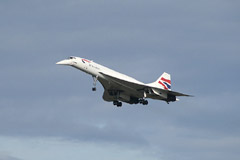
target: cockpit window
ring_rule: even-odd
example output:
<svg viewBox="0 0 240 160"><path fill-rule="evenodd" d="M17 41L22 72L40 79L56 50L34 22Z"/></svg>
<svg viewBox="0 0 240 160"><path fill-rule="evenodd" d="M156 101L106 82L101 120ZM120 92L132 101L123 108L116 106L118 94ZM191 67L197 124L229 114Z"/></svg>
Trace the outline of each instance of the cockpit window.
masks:
<svg viewBox="0 0 240 160"><path fill-rule="evenodd" d="M68 58L70 59L75 59L77 58L72 56L70 57Z"/></svg>

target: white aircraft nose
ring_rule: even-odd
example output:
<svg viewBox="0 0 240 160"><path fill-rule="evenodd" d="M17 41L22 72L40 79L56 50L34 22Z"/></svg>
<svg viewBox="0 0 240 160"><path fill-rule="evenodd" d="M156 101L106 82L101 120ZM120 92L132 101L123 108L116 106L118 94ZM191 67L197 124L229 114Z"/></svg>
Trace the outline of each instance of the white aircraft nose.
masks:
<svg viewBox="0 0 240 160"><path fill-rule="evenodd" d="M71 61L69 60L63 60L58 62L55 64L62 65L71 65Z"/></svg>

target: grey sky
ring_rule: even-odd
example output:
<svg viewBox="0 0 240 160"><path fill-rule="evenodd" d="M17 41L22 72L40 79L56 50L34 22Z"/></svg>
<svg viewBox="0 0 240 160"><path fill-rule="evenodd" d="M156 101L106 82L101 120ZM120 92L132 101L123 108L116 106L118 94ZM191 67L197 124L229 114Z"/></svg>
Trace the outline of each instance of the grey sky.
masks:
<svg viewBox="0 0 240 160"><path fill-rule="evenodd" d="M239 8L240 2L235 0L204 0L200 1L154 0L143 1L129 0L118 1L114 0L47 0L22 1L12 0L7 1L1 0L0 5L0 50L1 56L0 75L0 160L46 160L104 159L173 160L204 159L235 160L239 159L240 137L239 99L240 95L239 77L240 45L240 13ZM97 93L91 92L92 82L91 77L73 68L54 65L56 62L72 55L87 58L126 74L144 82L153 82L165 71L171 73L173 90L195 95L195 98L183 98L178 102L169 104L159 101L150 100L148 107L124 104L123 108L117 108L102 100L103 89L99 83Z"/></svg>

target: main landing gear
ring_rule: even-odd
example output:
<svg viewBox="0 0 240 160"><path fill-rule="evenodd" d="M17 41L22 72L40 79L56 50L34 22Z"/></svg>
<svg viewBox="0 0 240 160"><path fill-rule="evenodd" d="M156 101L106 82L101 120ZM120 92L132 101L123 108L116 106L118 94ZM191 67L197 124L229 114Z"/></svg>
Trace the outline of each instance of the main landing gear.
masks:
<svg viewBox="0 0 240 160"><path fill-rule="evenodd" d="M92 91L96 91L96 84L98 77L99 76L92 76L93 78L93 86Z"/></svg>
<svg viewBox="0 0 240 160"><path fill-rule="evenodd" d="M139 102L139 103L144 105L148 105L148 101L144 99L140 99Z"/></svg>
<svg viewBox="0 0 240 160"><path fill-rule="evenodd" d="M122 102L117 101L113 101L113 105L117 105L115 106L120 107L122 106Z"/></svg>

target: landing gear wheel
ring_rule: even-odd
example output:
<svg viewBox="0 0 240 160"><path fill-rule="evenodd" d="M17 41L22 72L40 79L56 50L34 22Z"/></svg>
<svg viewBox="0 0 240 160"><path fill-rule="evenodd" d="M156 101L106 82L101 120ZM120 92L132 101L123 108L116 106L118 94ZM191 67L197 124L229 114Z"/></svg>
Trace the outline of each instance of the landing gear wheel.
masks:
<svg viewBox="0 0 240 160"><path fill-rule="evenodd" d="M113 100L113 105L117 105L115 106L120 107L122 106L122 102L114 101Z"/></svg>
<svg viewBox="0 0 240 160"><path fill-rule="evenodd" d="M148 101L144 99L140 99L139 102L139 103L144 105L148 105Z"/></svg>
<svg viewBox="0 0 240 160"><path fill-rule="evenodd" d="M113 101L113 105L117 105L118 103L118 101Z"/></svg>
<svg viewBox="0 0 240 160"><path fill-rule="evenodd" d="M143 103L143 105L148 105L148 101L146 100L144 100Z"/></svg>
<svg viewBox="0 0 240 160"><path fill-rule="evenodd" d="M117 107L122 107L122 102L118 102Z"/></svg>

